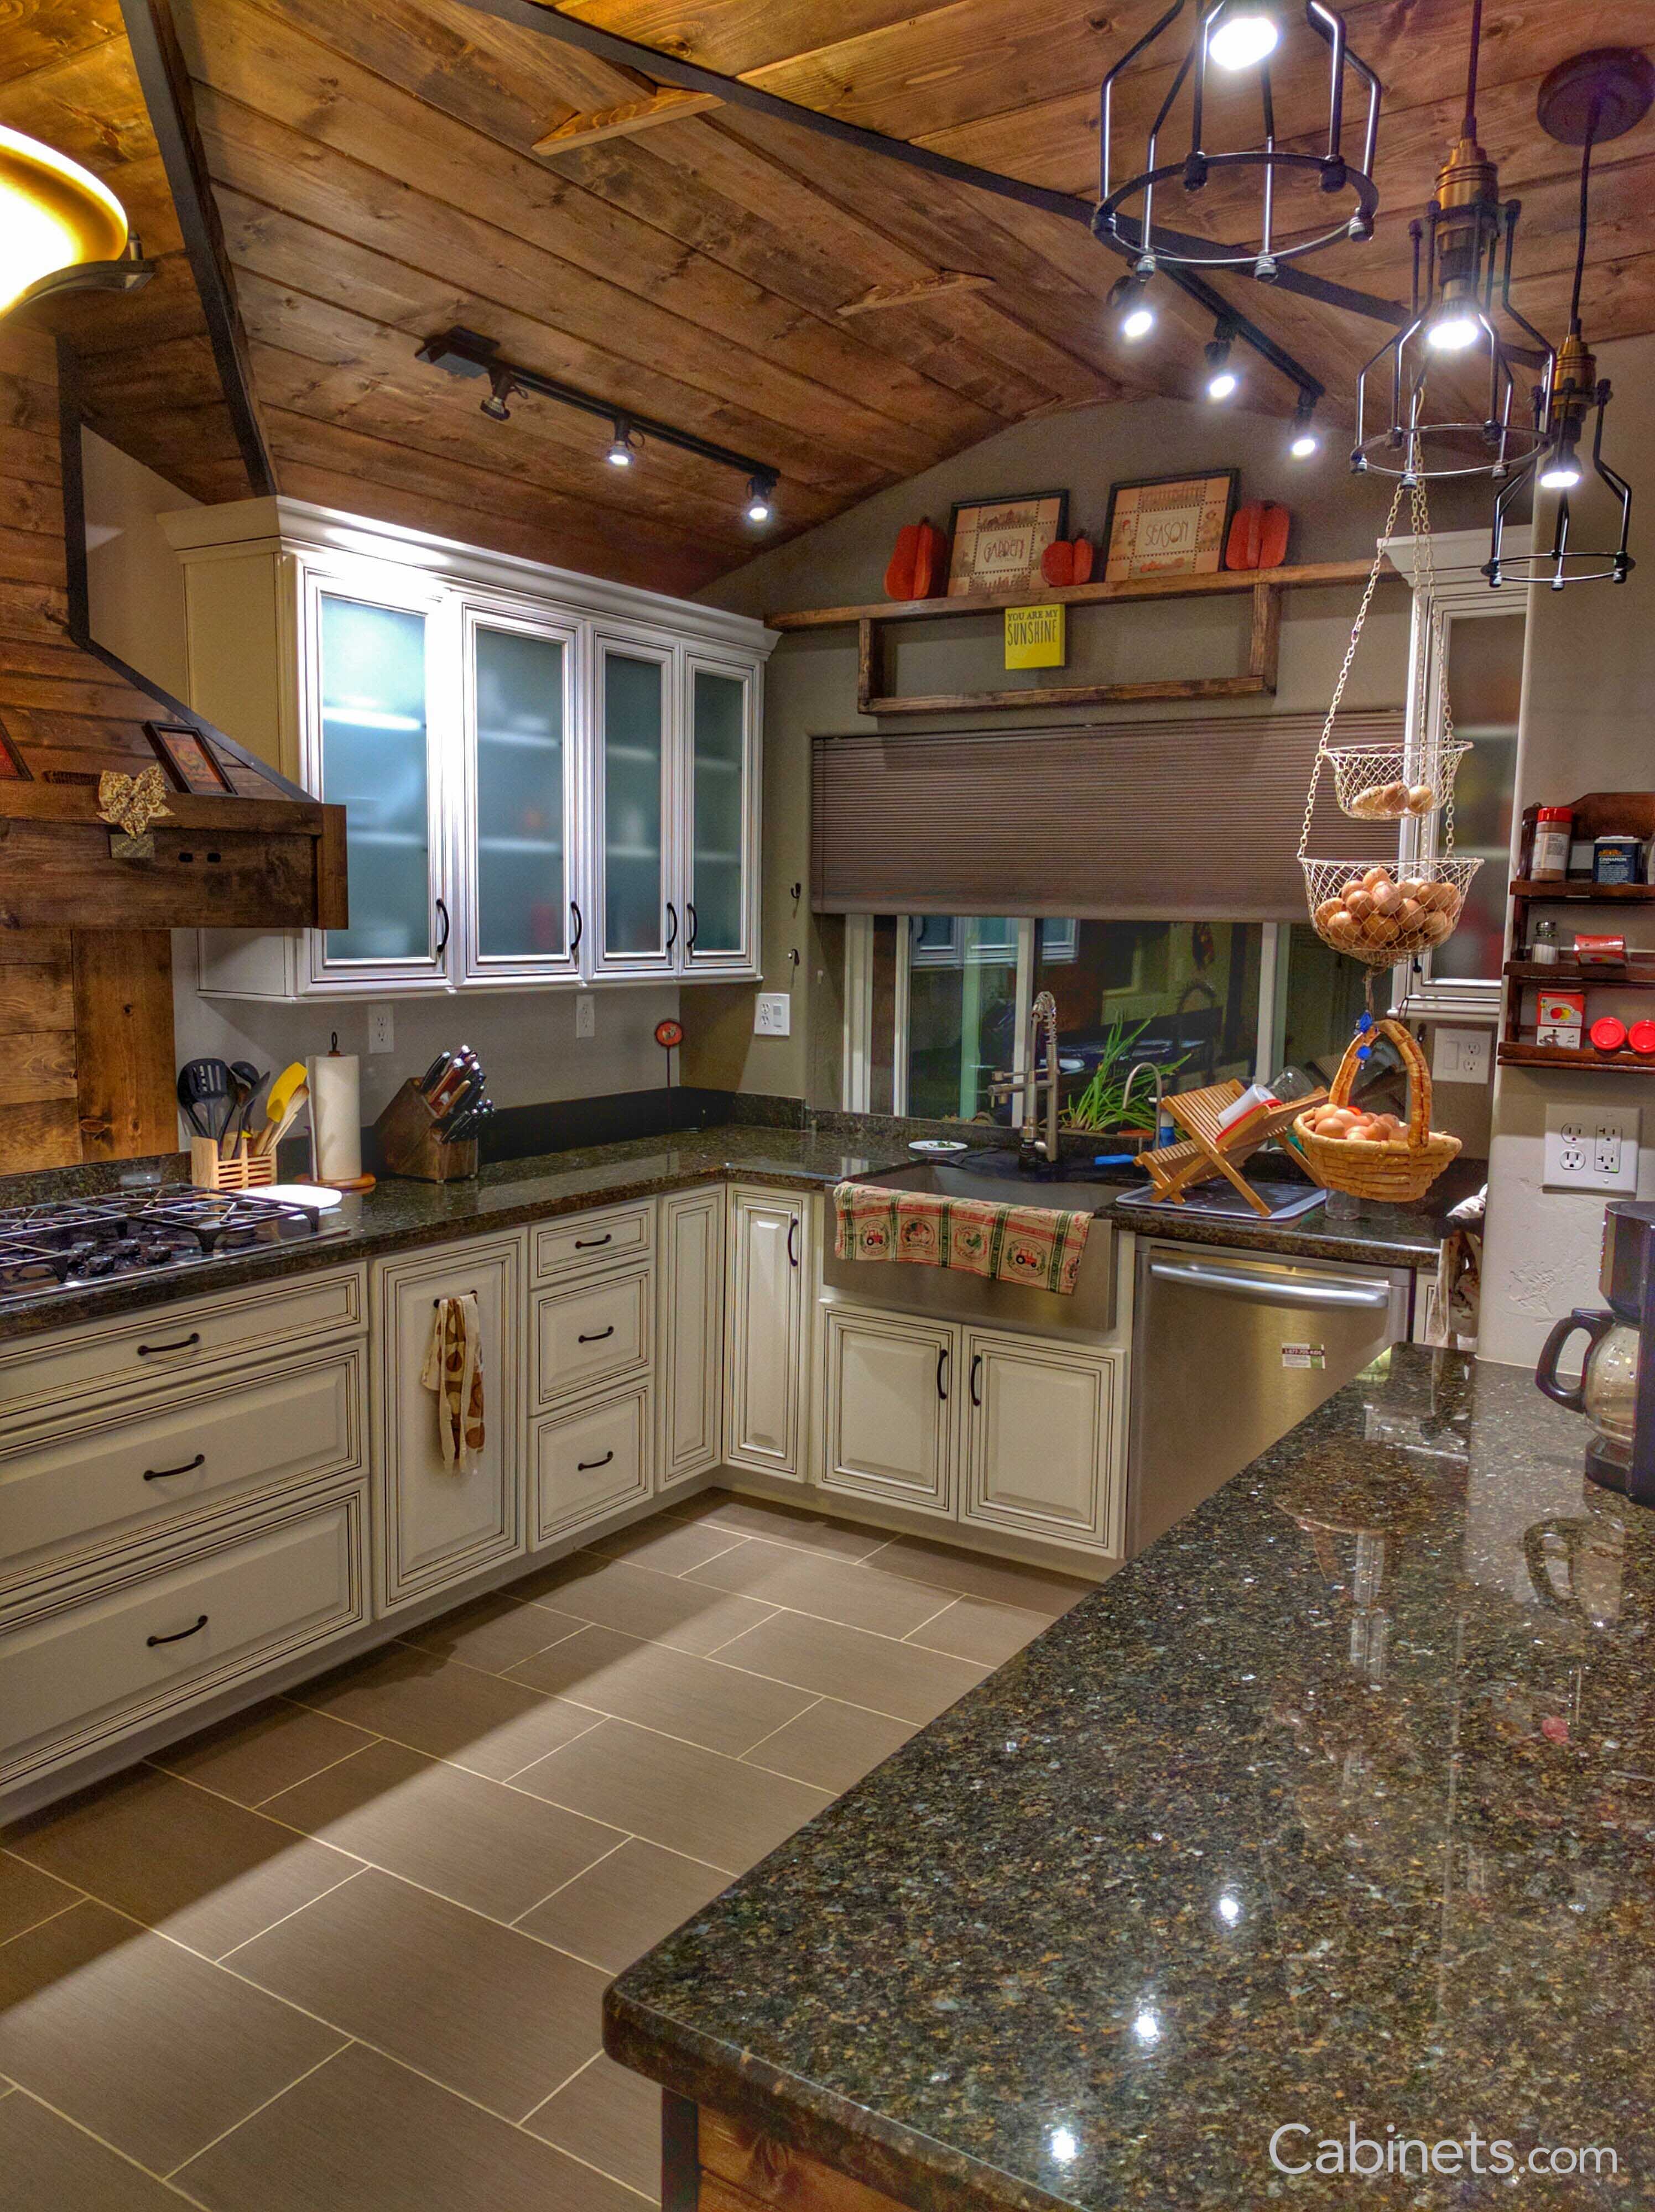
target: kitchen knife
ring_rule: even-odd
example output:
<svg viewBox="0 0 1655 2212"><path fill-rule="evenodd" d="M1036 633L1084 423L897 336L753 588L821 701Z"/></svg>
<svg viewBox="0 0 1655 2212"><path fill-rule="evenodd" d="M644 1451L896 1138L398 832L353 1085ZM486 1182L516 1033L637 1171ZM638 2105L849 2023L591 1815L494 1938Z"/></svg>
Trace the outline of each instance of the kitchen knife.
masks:
<svg viewBox="0 0 1655 2212"><path fill-rule="evenodd" d="M478 1066L474 1054L469 1054L469 1048L464 1047L428 1098L432 1112L440 1118L450 1110Z"/></svg>
<svg viewBox="0 0 1655 2212"><path fill-rule="evenodd" d="M449 1064L450 1055L447 1051L440 1051L416 1086L419 1091L429 1097Z"/></svg>

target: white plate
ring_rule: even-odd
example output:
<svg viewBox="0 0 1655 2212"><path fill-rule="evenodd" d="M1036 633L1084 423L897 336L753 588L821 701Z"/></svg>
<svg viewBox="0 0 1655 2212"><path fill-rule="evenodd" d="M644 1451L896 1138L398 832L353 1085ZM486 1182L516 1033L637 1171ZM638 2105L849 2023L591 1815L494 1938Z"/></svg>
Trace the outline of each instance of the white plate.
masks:
<svg viewBox="0 0 1655 2212"><path fill-rule="evenodd" d="M911 1153L919 1158L948 1158L964 1153L969 1148L964 1142L954 1140L932 1139L911 1140L907 1147Z"/></svg>
<svg viewBox="0 0 1655 2212"><path fill-rule="evenodd" d="M343 1193L332 1188L304 1184L278 1184L257 1187L247 1194L324 1210L338 1206L342 1201Z"/></svg>

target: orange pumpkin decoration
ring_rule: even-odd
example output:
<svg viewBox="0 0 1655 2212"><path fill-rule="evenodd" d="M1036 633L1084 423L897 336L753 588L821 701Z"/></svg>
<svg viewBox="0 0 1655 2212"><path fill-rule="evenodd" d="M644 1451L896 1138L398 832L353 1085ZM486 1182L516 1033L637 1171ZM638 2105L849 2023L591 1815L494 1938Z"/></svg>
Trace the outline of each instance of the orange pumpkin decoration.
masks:
<svg viewBox="0 0 1655 2212"><path fill-rule="evenodd" d="M1226 567L1232 570L1269 568L1281 565L1286 558L1291 520L1288 509L1274 502L1250 501L1238 507L1232 522L1226 549Z"/></svg>
<svg viewBox="0 0 1655 2212"><path fill-rule="evenodd" d="M901 527L885 577L884 587L886 597L901 601L930 598L941 581L947 557L948 540L944 532L926 520Z"/></svg>

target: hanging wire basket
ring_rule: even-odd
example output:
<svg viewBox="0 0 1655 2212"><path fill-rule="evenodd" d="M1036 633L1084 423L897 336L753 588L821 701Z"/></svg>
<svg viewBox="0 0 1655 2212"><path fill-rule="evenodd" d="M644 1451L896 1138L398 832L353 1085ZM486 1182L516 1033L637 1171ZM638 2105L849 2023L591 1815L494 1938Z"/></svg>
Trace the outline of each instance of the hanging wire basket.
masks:
<svg viewBox="0 0 1655 2212"><path fill-rule="evenodd" d="M1482 861L1454 854L1454 778L1468 744L1455 741L1435 585L1427 496L1422 483L1407 488L1398 483L1360 603L1315 758L1298 851L1311 923L1324 944L1377 969L1393 966L1445 941L1459 921L1469 887ZM1336 745L1329 742L1405 489L1409 489L1433 629L1430 653L1415 656L1417 691L1410 702L1409 727L1436 732L1425 744L1378 744ZM1319 781L1324 762L1331 767L1341 809L1356 819L1423 818L1442 809L1443 833L1440 852L1391 866L1307 856ZM1435 715L1428 714L1423 693L1427 666L1435 670L1438 691Z"/></svg>
<svg viewBox="0 0 1655 2212"><path fill-rule="evenodd" d="M1458 763L1471 747L1463 741L1421 749L1388 741L1326 746L1324 754L1332 770L1339 805L1345 814L1358 820L1422 819L1451 802Z"/></svg>

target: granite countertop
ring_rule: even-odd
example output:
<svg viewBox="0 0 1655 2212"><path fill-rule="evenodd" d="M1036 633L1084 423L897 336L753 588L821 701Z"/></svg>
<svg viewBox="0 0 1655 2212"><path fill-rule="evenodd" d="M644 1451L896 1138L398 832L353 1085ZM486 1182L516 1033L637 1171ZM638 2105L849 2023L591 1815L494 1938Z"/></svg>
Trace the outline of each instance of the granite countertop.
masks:
<svg viewBox="0 0 1655 2212"><path fill-rule="evenodd" d="M833 1115L813 1132L743 1123L529 1157L488 1167L474 1180L436 1185L386 1177L366 1195L350 1195L327 1217L328 1233L314 1240L234 1255L162 1275L121 1277L73 1294L47 1292L6 1300L0 1307L0 1336L53 1329L265 1279L509 1228L554 1215L657 1194L709 1181L739 1180L794 1189L824 1189L843 1178L906 1163L909 1131L888 1120ZM1220 1221L1179 1211L1112 1210L1118 1229L1177 1239L1379 1264L1433 1265L1441 1237L1440 1212L1385 1207L1355 1223L1329 1223L1320 1210L1285 1224ZM84 1170L0 1181L0 1205L76 1194L88 1188ZM187 1164L167 1160L168 1180L181 1179ZM113 1188L103 1170L97 1188Z"/></svg>
<svg viewBox="0 0 1655 2212"><path fill-rule="evenodd" d="M605 2046L636 2069L922 2208L1232 2208L1264 2204L1630 2207L1655 2201L1655 2112L1647 2088L1655 2018L1655 1517L1584 1484L1585 1425L1541 1399L1526 1373L1407 1346L1354 1382L624 1976L606 1996ZM1612 2147L1620 2174L1506 2183L1488 2172L1378 2183L1271 2170L1269 2139L1296 2165L1353 2127L1363 2142L1405 2137L1518 2147ZM1537 1595L1530 1559L1557 1597L1573 1570L1579 1605Z"/></svg>

